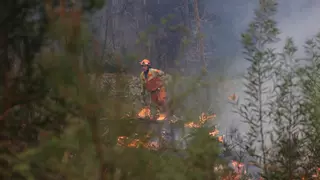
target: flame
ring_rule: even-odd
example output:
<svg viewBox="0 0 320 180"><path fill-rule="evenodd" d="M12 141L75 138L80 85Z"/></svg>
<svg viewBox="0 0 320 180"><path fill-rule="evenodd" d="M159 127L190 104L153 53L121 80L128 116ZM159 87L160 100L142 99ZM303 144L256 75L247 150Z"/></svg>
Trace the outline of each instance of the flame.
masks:
<svg viewBox="0 0 320 180"><path fill-rule="evenodd" d="M217 136L219 134L219 130L217 129L216 129L211 132L209 132L209 135L212 136ZM223 136L219 136L217 137L219 142L222 143L224 142L224 136L222 135Z"/></svg>
<svg viewBox="0 0 320 180"><path fill-rule="evenodd" d="M142 118L151 117L151 111L149 107L147 107L143 108L138 114L138 117Z"/></svg>
<svg viewBox="0 0 320 180"><path fill-rule="evenodd" d="M161 113L160 113L158 118L156 119L160 121L165 120L166 116L165 114ZM150 115L149 114L149 116L150 116Z"/></svg>
<svg viewBox="0 0 320 180"><path fill-rule="evenodd" d="M246 172L244 168L244 164L237 161L232 161L232 164L234 168L234 173L230 174L225 177L223 177L223 180L239 180L241 179L243 174L246 174Z"/></svg>
<svg viewBox="0 0 320 180"><path fill-rule="evenodd" d="M186 122L185 127L192 128L199 128L201 125L198 124L193 122L189 122L191 123L187 123Z"/></svg>
<svg viewBox="0 0 320 180"><path fill-rule="evenodd" d="M312 178L318 178L319 176L320 168L317 168L316 171L316 173L312 175Z"/></svg>
<svg viewBox="0 0 320 180"><path fill-rule="evenodd" d="M188 123L185 124L185 127L192 128L199 128L207 121L211 119L214 119L216 116L216 114L213 114L208 116L208 115L204 113L201 113L200 117L199 115L199 123L192 122Z"/></svg>
<svg viewBox="0 0 320 180"><path fill-rule="evenodd" d="M235 172L238 174L243 174L241 173L246 174L246 170L244 168L244 164L240 162L236 161L234 161L233 159L232 164L235 169Z"/></svg>
<svg viewBox="0 0 320 180"><path fill-rule="evenodd" d="M201 115L200 117L199 115L199 120L201 124L203 124L207 121L211 119L214 119L216 116L216 114L209 115L209 116L206 114L202 112Z"/></svg>
<svg viewBox="0 0 320 180"><path fill-rule="evenodd" d="M219 130L215 129L215 130L209 133L209 135L213 136L217 136L215 135L219 134Z"/></svg>
<svg viewBox="0 0 320 180"><path fill-rule="evenodd" d="M118 145L130 147L138 147L141 143L142 142L138 139L134 139L127 144L126 145L125 140L128 140L129 138L125 136L121 136L119 137L118 138Z"/></svg>
<svg viewBox="0 0 320 180"><path fill-rule="evenodd" d="M190 128L199 128L206 122L211 119L212 119L216 118L216 114L208 115L205 113L203 111L199 117L199 123L193 122L187 123L186 122L185 127ZM217 136L219 134L219 130L215 129L214 131L210 132L209 133L210 136ZM222 143L223 142L223 138L225 137L222 136L218 136L218 141Z"/></svg>
<svg viewBox="0 0 320 180"><path fill-rule="evenodd" d="M247 173L245 169L245 165L243 163L233 160L232 163L232 165L234 169L234 173L228 175L222 178L224 180L239 180L241 179L243 175ZM316 173L312 175L312 179L315 179L319 177L320 169L320 168L317 168ZM301 180L305 180L306 178L307 177L303 176L302 175ZM264 178L260 177L259 180L264 180Z"/></svg>
<svg viewBox="0 0 320 180"><path fill-rule="evenodd" d="M129 138L125 136L119 136L118 139L118 145L125 147L136 148L141 147L141 146L145 148L153 149L157 149L159 148L159 144L156 142L145 143L143 142L139 139L137 139L137 138L130 141L128 142L130 143L125 143L125 140L128 140ZM148 138L148 135L147 136Z"/></svg>
<svg viewBox="0 0 320 180"><path fill-rule="evenodd" d="M152 142L147 144L147 148L156 150L157 149L159 148L159 143L157 142Z"/></svg>

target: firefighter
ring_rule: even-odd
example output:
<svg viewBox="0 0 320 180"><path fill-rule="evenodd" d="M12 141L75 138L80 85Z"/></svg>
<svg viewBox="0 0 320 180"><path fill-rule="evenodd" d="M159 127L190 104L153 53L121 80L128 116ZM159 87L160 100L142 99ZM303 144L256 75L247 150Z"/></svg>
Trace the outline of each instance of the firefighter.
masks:
<svg viewBox="0 0 320 180"><path fill-rule="evenodd" d="M141 95L143 99L142 103L143 103L145 107L149 107L146 103L147 93L151 95L151 101L156 104L158 113L158 120L163 120L166 118L168 110L167 107L167 95L165 85L165 73L162 71L157 69L151 68L151 64L149 60L145 59L140 62L141 68L142 66L142 71L140 75L141 84L141 88L142 90Z"/></svg>

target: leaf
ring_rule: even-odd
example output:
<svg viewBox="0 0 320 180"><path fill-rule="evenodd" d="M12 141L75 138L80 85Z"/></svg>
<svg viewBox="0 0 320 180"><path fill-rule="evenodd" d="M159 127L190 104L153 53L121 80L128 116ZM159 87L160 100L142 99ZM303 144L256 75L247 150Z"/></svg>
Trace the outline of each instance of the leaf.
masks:
<svg viewBox="0 0 320 180"><path fill-rule="evenodd" d="M20 164L16 164L13 168L14 171L17 172L25 172L29 171L30 167L29 164L25 163L18 163Z"/></svg>
<svg viewBox="0 0 320 180"><path fill-rule="evenodd" d="M27 150L23 152L18 155L19 158L24 159L30 158L34 156L38 153L39 153L39 150L35 148L31 148L27 149Z"/></svg>
<svg viewBox="0 0 320 180"><path fill-rule="evenodd" d="M161 24L163 25L167 24L168 20L166 18L162 17L160 20Z"/></svg>

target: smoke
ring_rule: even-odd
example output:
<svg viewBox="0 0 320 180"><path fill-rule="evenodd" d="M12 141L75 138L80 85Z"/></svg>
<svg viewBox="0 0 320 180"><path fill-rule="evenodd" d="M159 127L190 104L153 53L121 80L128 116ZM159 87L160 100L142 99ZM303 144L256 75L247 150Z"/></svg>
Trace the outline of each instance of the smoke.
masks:
<svg viewBox="0 0 320 180"><path fill-rule="evenodd" d="M257 8L258 2L257 0L217 0L208 2L207 11L214 13L218 16L218 20L215 25L216 27L209 31L204 32L212 35L216 43L214 47L215 55L219 57L227 57L227 59L223 65L228 67L224 73L226 79L219 88L221 93L219 95L219 122L221 130L228 129L231 125L236 126L241 129L245 127L243 124L235 114L231 112L232 108L228 103L227 97L233 93L235 93L240 96L240 101L243 94L243 87L241 79L241 75L245 72L248 65L242 54L242 46L240 41L241 34L247 29L248 25L254 18L254 9ZM296 45L299 49L298 56L303 56L304 51L303 48L305 41L315 35L320 29L320 24L317 17L320 17L320 1L316 0L279 0L278 11L276 18L281 34L280 36L281 40L273 46L278 51L282 51L285 40L288 37L292 37Z"/></svg>

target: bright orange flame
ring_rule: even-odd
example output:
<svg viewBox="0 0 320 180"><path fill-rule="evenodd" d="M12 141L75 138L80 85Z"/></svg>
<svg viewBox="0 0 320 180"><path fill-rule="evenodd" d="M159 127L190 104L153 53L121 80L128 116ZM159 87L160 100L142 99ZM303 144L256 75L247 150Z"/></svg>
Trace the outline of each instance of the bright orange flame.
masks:
<svg viewBox="0 0 320 180"><path fill-rule="evenodd" d="M123 141L128 140L128 137L124 136L119 136L118 139L118 145L126 147L137 148L140 146L144 147L145 148L153 149L157 149L159 148L159 144L156 142L145 143L143 142L139 139L134 139L129 142L130 143L126 143Z"/></svg>
<svg viewBox="0 0 320 180"><path fill-rule="evenodd" d="M128 138L124 136L119 136L117 139L118 145L124 145L124 140L125 140Z"/></svg>
<svg viewBox="0 0 320 180"><path fill-rule="evenodd" d="M186 122L185 127L192 128L199 128L201 125L198 124L193 122L189 122L191 123L187 123Z"/></svg>
<svg viewBox="0 0 320 180"><path fill-rule="evenodd" d="M214 130L208 134L211 136L217 136L219 134L219 130L216 129ZM218 136L218 141L222 143L223 143L224 139L223 141L224 137L225 136Z"/></svg>
<svg viewBox="0 0 320 180"><path fill-rule="evenodd" d="M140 144L141 143L139 139L134 139L127 144L123 141L128 140L128 137L123 136L119 136L121 137L118 137L118 145L130 147L138 147Z"/></svg>
<svg viewBox="0 0 320 180"><path fill-rule="evenodd" d="M316 173L312 175L312 178L318 178L319 176L320 168L317 168L317 169Z"/></svg>
<svg viewBox="0 0 320 180"><path fill-rule="evenodd" d="M209 135L213 136L217 136L215 135L219 134L219 130L215 129L215 130L209 133Z"/></svg>
<svg viewBox="0 0 320 180"><path fill-rule="evenodd" d="M156 142L152 142L147 144L147 148L154 149L158 149L159 147L159 143Z"/></svg>
<svg viewBox="0 0 320 180"><path fill-rule="evenodd" d="M161 113L160 113L158 118L156 119L159 121L165 120L166 116L165 114Z"/></svg>
<svg viewBox="0 0 320 180"><path fill-rule="evenodd" d="M240 177L244 174L246 174L246 172L244 164L240 162L236 161L235 162L233 159L232 164L234 168L234 170L236 174L234 178L232 178L237 180L242 178Z"/></svg>
<svg viewBox="0 0 320 180"><path fill-rule="evenodd" d="M203 113L202 112L200 117L199 115L199 120L201 124L203 124L207 121L211 119L214 119L216 116L216 114L213 114L208 116L207 114Z"/></svg>
<svg viewBox="0 0 320 180"><path fill-rule="evenodd" d="M185 127L192 128L199 128L207 121L211 119L214 119L216 116L216 114L209 115L209 116L204 113L200 113L202 114L199 117L199 123L192 122L188 123L185 124Z"/></svg>
<svg viewBox="0 0 320 180"><path fill-rule="evenodd" d="M143 108L138 114L138 117L142 118L151 117L151 111L149 107L147 107Z"/></svg>
<svg viewBox="0 0 320 180"><path fill-rule="evenodd" d="M190 128L199 128L207 121L211 119L212 119L216 118L216 114L208 115L204 113L201 113L200 117L199 115L199 123L192 122L188 123L185 124L185 127ZM211 136L215 136L219 134L219 130L216 129L208 134ZM222 143L223 141L223 136L218 136L218 141Z"/></svg>

